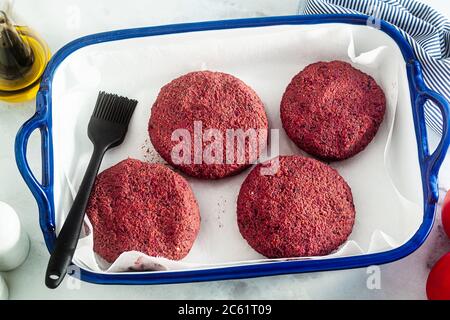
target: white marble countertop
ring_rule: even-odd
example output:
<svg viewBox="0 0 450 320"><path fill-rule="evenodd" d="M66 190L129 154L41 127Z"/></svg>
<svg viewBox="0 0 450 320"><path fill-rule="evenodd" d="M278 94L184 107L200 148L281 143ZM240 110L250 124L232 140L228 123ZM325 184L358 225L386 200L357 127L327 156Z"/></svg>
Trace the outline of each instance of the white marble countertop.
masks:
<svg viewBox="0 0 450 320"><path fill-rule="evenodd" d="M105 286L82 283L80 288L72 289L63 284L56 290L47 289L44 284L44 273L49 256L39 228L36 202L27 188L16 168L13 145L17 130L34 112L34 103L11 105L0 103L0 192L0 200L8 203L16 209L26 230L31 237L31 251L25 263L17 269L3 274L10 289L10 298L15 299L220 299L354 299L358 298L367 299L425 299L425 282L431 265L444 253L450 250L450 241L445 236L438 220L432 233L424 245L413 254L399 261L381 266L380 277L381 289L370 289L367 283L370 271L364 268L360 269L250 279L171 285L145 286ZM158 1L132 0L125 3L119 0L104 0L100 1L80 0L72 2L53 0L15 0L15 10L23 20L38 31L54 52L67 42L83 35L115 29L191 21L213 20L246 17L295 14L300 0L172 0ZM40 138L36 132L30 139L28 157L35 172L39 172L40 160ZM427 0L434 7L450 17L450 10L445 1ZM450 170L450 160L446 160L445 167ZM442 186L450 186L446 180ZM444 193L441 189L441 200Z"/></svg>

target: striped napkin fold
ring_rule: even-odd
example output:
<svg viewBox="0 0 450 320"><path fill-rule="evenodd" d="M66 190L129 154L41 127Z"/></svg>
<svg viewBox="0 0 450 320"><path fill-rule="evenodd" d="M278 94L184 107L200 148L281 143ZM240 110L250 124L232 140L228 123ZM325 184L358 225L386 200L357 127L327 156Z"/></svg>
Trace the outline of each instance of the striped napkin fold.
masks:
<svg viewBox="0 0 450 320"><path fill-rule="evenodd" d="M413 49L416 58L421 62L425 84L433 90L445 96L446 100L450 100L450 21L431 7L416 0L303 0L299 10L299 14L364 14L385 20L395 26L406 39ZM430 101L425 104L425 120L427 125L438 134L442 134L442 116L437 106Z"/></svg>

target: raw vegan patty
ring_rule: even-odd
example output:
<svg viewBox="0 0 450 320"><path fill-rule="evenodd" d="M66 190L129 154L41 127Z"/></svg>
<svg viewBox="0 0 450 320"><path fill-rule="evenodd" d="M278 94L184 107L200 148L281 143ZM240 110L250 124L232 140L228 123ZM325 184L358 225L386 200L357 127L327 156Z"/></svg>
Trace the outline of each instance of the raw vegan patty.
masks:
<svg viewBox="0 0 450 320"><path fill-rule="evenodd" d="M345 242L352 230L355 217L355 212L351 190L343 178L333 168L316 160L299 156L279 156L279 171L274 175L261 175L260 170L265 164L259 164L250 173L243 183L240 190L237 203L237 215L239 230L250 246L263 255L270 258L279 258L326 255L332 252Z"/></svg>
<svg viewBox="0 0 450 320"><path fill-rule="evenodd" d="M226 158L226 129L236 130L241 129L245 132L249 129L254 129L258 133L255 140L266 142L268 123L263 103L254 91L242 81L231 75L219 72L201 71L186 74L170 82L162 88L152 108L148 130L152 144L161 156L169 163L191 176L208 179L216 179L236 174L244 169L259 156L262 150L258 148L250 153L249 148L250 143L246 142L245 155L241 162L237 158L236 148L238 144L234 142L234 148L230 148L236 157L227 163ZM200 122L204 134L207 129L215 129L222 135L223 139L221 144L223 152L214 153L215 158L194 160L196 152L194 148L194 137L199 138L200 134L194 134L194 121ZM179 140L172 141L172 133L178 129L186 129L191 138L189 162L176 163L172 158L171 154L175 146L179 144ZM201 156L214 139L204 139L199 148ZM266 129L263 133L258 129Z"/></svg>
<svg viewBox="0 0 450 320"><path fill-rule="evenodd" d="M302 149L312 155L324 160L341 160L351 157L364 149L374 137L384 117L386 106L385 95L372 77L354 68L350 64L340 61L314 63L308 66L294 77L288 86L283 96L281 104L281 118L283 126L288 136Z"/></svg>
<svg viewBox="0 0 450 320"><path fill-rule="evenodd" d="M113 262L122 252L136 250L151 256L165 257L169 259L178 260L186 256L190 250L199 231L200 225L200 218L198 204L190 187L185 179L162 164L151 164L132 159L127 159L104 171L98 175L89 202L86 212L93 226L94 246L94 251L109 262Z"/></svg>

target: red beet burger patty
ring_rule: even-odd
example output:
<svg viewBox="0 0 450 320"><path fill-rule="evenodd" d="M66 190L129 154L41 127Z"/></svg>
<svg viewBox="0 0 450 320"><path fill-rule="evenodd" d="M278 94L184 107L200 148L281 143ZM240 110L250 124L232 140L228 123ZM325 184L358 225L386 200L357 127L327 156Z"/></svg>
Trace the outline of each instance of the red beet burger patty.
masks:
<svg viewBox="0 0 450 320"><path fill-rule="evenodd" d="M279 156L279 168L275 175L262 175L260 169L267 164L259 164L250 173L243 183L240 190L237 203L237 217L239 230L250 246L263 255L270 258L279 258L327 255L344 243L352 231L355 217L355 210L351 190L343 178L333 168L316 160L299 156Z"/></svg>
<svg viewBox="0 0 450 320"><path fill-rule="evenodd" d="M126 251L139 251L151 256L158 256L178 260L186 256L190 250L199 231L200 225L200 217L198 205L190 186L184 178L164 165L147 163L132 159L127 159L105 170L98 175L88 203L87 214L93 226L94 246L94 251L109 262L113 262L120 254Z"/></svg>
<svg viewBox="0 0 450 320"><path fill-rule="evenodd" d="M286 89L281 102L281 118L283 126L287 134L296 144L300 148L312 155L324 160L341 160L351 157L364 149L374 137L384 117L386 106L385 94L372 77L354 68L350 64L340 61L314 63L308 66L294 77Z"/></svg>
<svg viewBox="0 0 450 320"><path fill-rule="evenodd" d="M158 153L170 164L191 176L208 179L216 179L236 174L250 165L260 154L259 142L267 141L268 122L263 103L254 91L242 81L235 77L226 73L207 71L200 71L186 74L170 82L162 88L155 102L152 106L148 129L151 141ZM244 134L248 129L252 129L256 132L257 148L252 149L251 144L246 140L245 150L240 149L242 156L238 157L238 143L229 139L233 147L227 148L227 132L230 128L236 133L240 128ZM185 137L172 139L173 132L180 129L184 129L190 137L190 141L184 141L187 150L180 151L176 148ZM211 148L213 142L222 147L206 154ZM194 130L195 123L201 126L202 134ZM175 153L182 161L172 159L172 153L176 149ZM235 155L227 158L226 151ZM195 149L196 141L202 141L196 145L201 147ZM205 158L205 154L213 156Z"/></svg>

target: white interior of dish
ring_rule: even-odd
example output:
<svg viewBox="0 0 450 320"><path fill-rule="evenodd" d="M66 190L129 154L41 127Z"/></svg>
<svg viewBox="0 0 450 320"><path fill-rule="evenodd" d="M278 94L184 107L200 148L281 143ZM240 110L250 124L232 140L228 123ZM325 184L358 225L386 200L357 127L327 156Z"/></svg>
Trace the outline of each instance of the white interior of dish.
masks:
<svg viewBox="0 0 450 320"><path fill-rule="evenodd" d="M344 60L374 77L386 94L388 104L385 118L375 138L365 150L351 159L331 164L346 180L352 189L356 208L356 219L353 231L347 242L334 253L324 257L292 258L297 259L323 259L385 251L401 246L411 238L422 222L422 197L420 173L411 104L404 60L396 43L383 32L370 27L341 24L325 24L264 27L188 33L138 38L96 44L76 50L63 61L55 72L52 88L52 103L56 223L59 230L69 209L82 178L92 151L92 146L87 136L87 126L99 90L125 95L139 101L124 143L106 154L101 171L128 157L154 162L163 162L152 148L148 138L147 127L151 107L161 87L171 80L190 71L209 70L227 72L243 80L258 93L265 105L271 129L279 129L279 154L304 154L287 137L281 126L279 108L282 95L291 78L308 64L319 61ZM92 248L92 234L88 231L80 240L74 259L79 266L98 272L125 272L131 270L174 270L269 262L252 249L240 235L236 221L236 199L241 184L249 170L237 176L216 181L206 181L187 177L199 203L202 221L199 235L189 255L180 261L171 261L163 258L149 257L137 252L123 253L112 266L95 257ZM267 159L277 154L269 154Z"/></svg>

